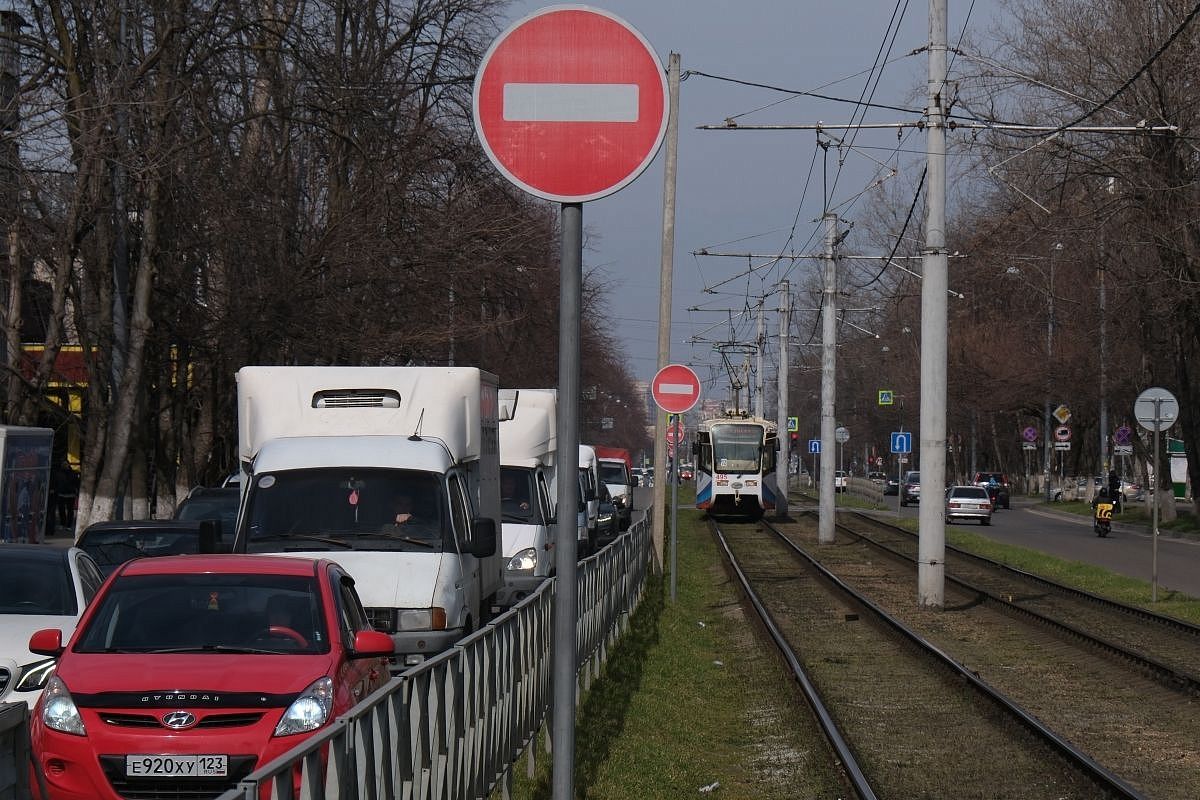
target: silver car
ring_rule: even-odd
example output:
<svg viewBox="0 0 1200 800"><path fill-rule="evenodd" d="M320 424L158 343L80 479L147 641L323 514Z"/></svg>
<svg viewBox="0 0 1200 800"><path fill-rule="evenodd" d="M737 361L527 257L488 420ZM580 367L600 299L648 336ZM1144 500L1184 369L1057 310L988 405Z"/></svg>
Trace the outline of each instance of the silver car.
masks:
<svg viewBox="0 0 1200 800"><path fill-rule="evenodd" d="M977 520L983 525L990 525L993 507L987 489L979 486L967 485L957 485L948 488L946 492L945 513L945 519L948 524L957 520Z"/></svg>

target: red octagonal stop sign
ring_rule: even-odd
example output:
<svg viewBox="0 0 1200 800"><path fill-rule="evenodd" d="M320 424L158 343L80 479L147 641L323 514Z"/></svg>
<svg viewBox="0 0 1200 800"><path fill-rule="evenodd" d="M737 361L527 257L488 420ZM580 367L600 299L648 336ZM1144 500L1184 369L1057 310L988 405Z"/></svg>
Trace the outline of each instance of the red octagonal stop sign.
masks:
<svg viewBox="0 0 1200 800"><path fill-rule="evenodd" d="M510 181L531 194L556 202L575 203L596 199L617 191L636 178L653 159L665 135L669 103L664 70L652 48L638 32L614 14L583 6L552 6L516 22L496 39L484 56L477 73L473 98L474 127L489 158Z"/></svg>

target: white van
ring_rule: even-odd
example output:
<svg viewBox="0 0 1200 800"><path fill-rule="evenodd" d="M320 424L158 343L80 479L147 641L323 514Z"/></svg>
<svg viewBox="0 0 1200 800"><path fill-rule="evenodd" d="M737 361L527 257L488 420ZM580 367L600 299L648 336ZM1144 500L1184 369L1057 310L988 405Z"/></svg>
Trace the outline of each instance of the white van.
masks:
<svg viewBox="0 0 1200 800"><path fill-rule="evenodd" d="M373 626L392 635L399 669L440 652L487 620L502 584L501 561L496 545L500 522L497 378L473 368L375 367L245 367L238 371L239 449L244 475L234 551L332 557L351 573Z"/></svg>
<svg viewBox="0 0 1200 800"><path fill-rule="evenodd" d="M585 551L580 553L581 557L596 552L598 537L600 495L599 490L600 478L598 460L593 446L581 444L579 448L579 470L582 482L584 496L587 506L587 542Z"/></svg>
<svg viewBox="0 0 1200 800"><path fill-rule="evenodd" d="M502 529L501 544L504 566L504 584L497 600L501 607L511 606L537 588L554 570L554 509L556 497L550 491L555 463L557 413L557 391L549 389L501 389L499 394L500 412L499 434Z"/></svg>

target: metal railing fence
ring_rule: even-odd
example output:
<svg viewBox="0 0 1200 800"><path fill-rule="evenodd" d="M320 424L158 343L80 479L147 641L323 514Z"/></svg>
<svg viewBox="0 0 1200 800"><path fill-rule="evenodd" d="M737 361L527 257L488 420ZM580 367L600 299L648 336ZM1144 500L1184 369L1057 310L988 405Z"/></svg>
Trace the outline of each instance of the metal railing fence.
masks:
<svg viewBox="0 0 1200 800"><path fill-rule="evenodd" d="M555 579L550 580L507 612L437 656L403 672L304 743L251 773L217 800L451 800L487 798L497 787L508 797L515 763L527 752L532 772L536 737L548 718L552 689L552 640ZM643 597L651 563L651 538L647 514L612 544L578 564L577 702L599 672Z"/></svg>

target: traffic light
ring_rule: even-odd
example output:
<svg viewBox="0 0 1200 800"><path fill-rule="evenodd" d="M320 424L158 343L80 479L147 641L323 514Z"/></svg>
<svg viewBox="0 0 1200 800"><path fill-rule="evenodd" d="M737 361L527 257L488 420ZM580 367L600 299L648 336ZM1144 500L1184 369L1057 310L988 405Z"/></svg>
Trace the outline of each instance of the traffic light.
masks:
<svg viewBox="0 0 1200 800"><path fill-rule="evenodd" d="M792 448L798 447L799 437L799 432L791 432L790 435L790 443Z"/></svg>

